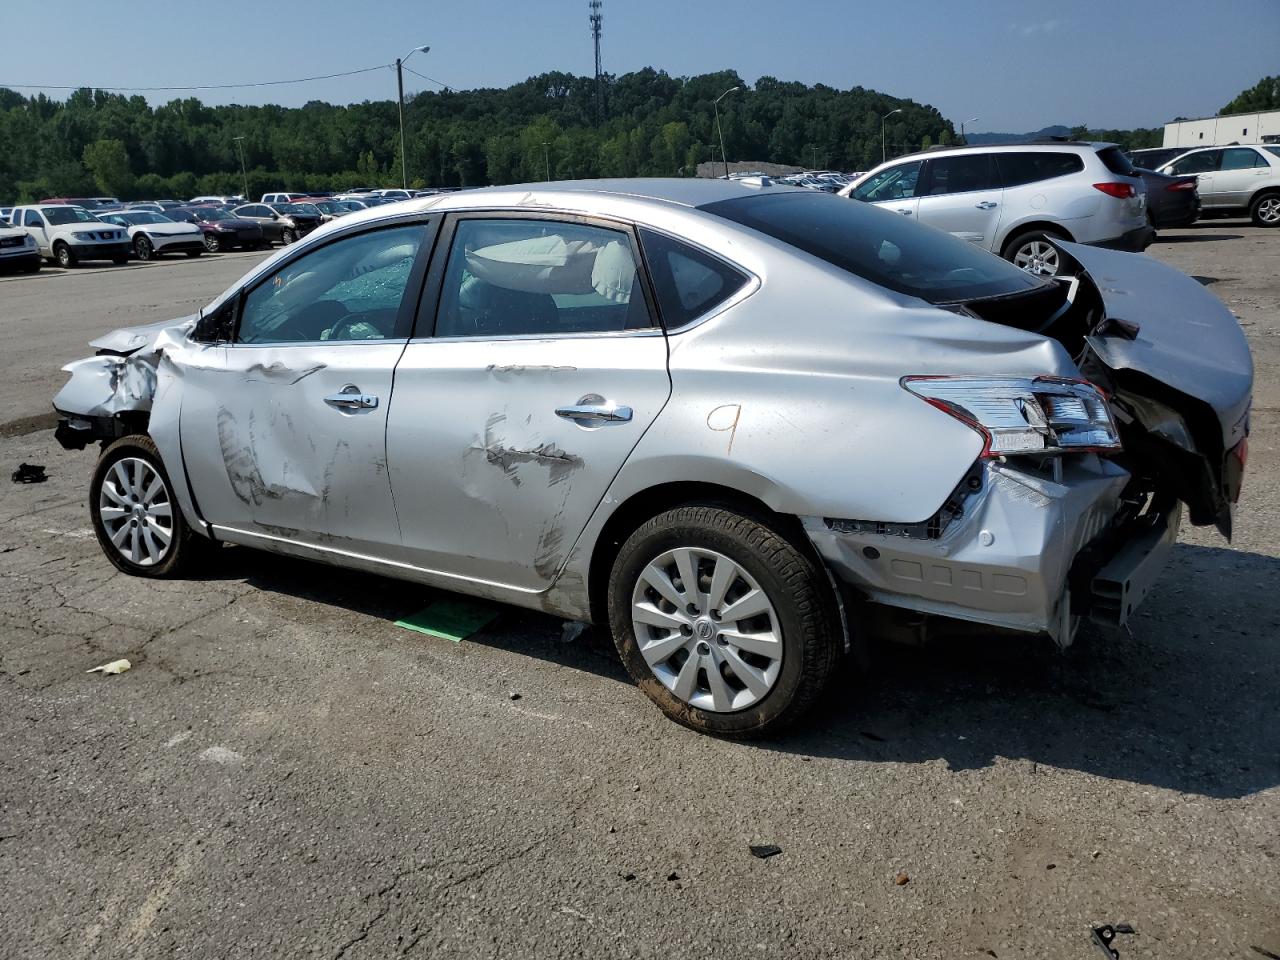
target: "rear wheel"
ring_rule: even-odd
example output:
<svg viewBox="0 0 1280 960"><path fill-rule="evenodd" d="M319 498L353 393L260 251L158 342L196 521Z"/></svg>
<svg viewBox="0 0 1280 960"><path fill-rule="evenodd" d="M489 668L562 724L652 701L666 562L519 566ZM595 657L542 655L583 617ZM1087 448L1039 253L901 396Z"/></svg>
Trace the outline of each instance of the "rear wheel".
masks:
<svg viewBox="0 0 1280 960"><path fill-rule="evenodd" d="M609 582L609 620L617 648L632 678L668 717L696 730L722 736L749 737L774 732L807 711L823 692L841 651L838 615L823 569L762 517L749 516L719 505L683 505L649 520L625 541L615 561Z"/></svg>
<svg viewBox="0 0 1280 960"><path fill-rule="evenodd" d="M1016 236L1006 244L1002 256L1023 270L1035 275L1055 276L1074 267L1074 262L1055 246L1052 241L1066 239L1058 234L1043 230L1031 230Z"/></svg>
<svg viewBox="0 0 1280 960"><path fill-rule="evenodd" d="M291 228L286 228L282 231L281 240L284 245L289 245L297 241L297 235L295 230Z"/></svg>
<svg viewBox="0 0 1280 960"><path fill-rule="evenodd" d="M1253 223L1260 227L1280 227L1280 193L1266 193L1255 198L1250 207L1250 215Z"/></svg>
<svg viewBox="0 0 1280 960"><path fill-rule="evenodd" d="M221 251L222 247L220 239L214 234L207 232L204 236L204 241L205 249L209 252L216 253Z"/></svg>
<svg viewBox="0 0 1280 960"><path fill-rule="evenodd" d="M74 253L67 244L60 242L53 247L54 257L59 266L65 269L70 269L75 267L78 262Z"/></svg>
<svg viewBox="0 0 1280 960"><path fill-rule="evenodd" d="M89 499L92 524L102 549L117 568L132 575L159 578L176 576L189 565L207 541L190 530L173 495L173 489L155 444L148 436L135 435L119 439L105 449L92 474Z"/></svg>
<svg viewBox="0 0 1280 960"><path fill-rule="evenodd" d="M147 261L152 259L155 255L154 247L150 240L145 236L139 235L134 239L134 251L139 260Z"/></svg>

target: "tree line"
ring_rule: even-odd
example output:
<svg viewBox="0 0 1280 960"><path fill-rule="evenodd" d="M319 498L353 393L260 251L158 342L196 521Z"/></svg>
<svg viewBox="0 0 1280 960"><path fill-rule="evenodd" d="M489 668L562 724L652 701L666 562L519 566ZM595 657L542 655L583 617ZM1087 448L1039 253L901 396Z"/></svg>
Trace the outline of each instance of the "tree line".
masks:
<svg viewBox="0 0 1280 960"><path fill-rule="evenodd" d="M63 101L0 90L0 201L28 201L48 196L184 197L242 192L241 148L251 196L274 189L339 190L354 186L400 186L401 176L398 117L395 100L336 105L315 101L296 109L277 106L210 106L190 97L151 107L145 98L82 88ZM732 86L746 86L735 71L680 78L650 68L605 78L605 118L597 118L594 78L557 72L543 74L503 89L423 92L408 98L405 107L409 180L413 186L469 186L567 178L694 175L698 162L721 158L712 101ZM719 107L728 158L862 171L881 161L881 117L894 110L883 131L890 155L954 140L954 127L933 107L860 87L846 90L762 77L752 86L724 97Z"/></svg>

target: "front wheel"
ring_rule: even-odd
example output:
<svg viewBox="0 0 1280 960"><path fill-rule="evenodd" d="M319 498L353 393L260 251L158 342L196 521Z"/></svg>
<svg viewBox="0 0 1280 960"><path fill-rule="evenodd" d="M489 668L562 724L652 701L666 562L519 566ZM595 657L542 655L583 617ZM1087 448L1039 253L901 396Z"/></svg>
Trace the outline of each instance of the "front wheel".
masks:
<svg viewBox="0 0 1280 960"><path fill-rule="evenodd" d="M1064 239L1056 234L1041 230L1033 230L1018 235L1007 243L1002 253L1003 257L1025 271L1034 275L1047 276L1055 276L1068 271L1075 263L1051 241Z"/></svg>
<svg viewBox="0 0 1280 960"><path fill-rule="evenodd" d="M1259 196L1254 199L1250 207L1250 216L1254 225L1261 227L1280 227L1280 194L1272 193Z"/></svg>
<svg viewBox="0 0 1280 960"><path fill-rule="evenodd" d="M681 506L652 518L626 539L612 567L608 597L610 627L620 654L632 678L669 718L698 731L729 737L750 737L774 732L804 713L818 699L833 672L841 647L838 615L826 576L819 563L761 517L745 515L720 505Z"/></svg>
<svg viewBox="0 0 1280 960"><path fill-rule="evenodd" d="M154 247L150 240L144 236L137 236L134 241L134 251L139 260L148 261L152 259L155 255Z"/></svg>
<svg viewBox="0 0 1280 960"><path fill-rule="evenodd" d="M291 228L286 228L282 231L281 238L282 244L287 245L294 243L297 239L297 235L295 230Z"/></svg>
<svg viewBox="0 0 1280 960"><path fill-rule="evenodd" d="M70 269L76 266L77 260L75 254L66 243L58 243L54 249L54 257L58 265L65 269Z"/></svg>
<svg viewBox="0 0 1280 960"><path fill-rule="evenodd" d="M204 234L204 244L206 251L213 253L218 253L223 248L220 240L215 234Z"/></svg>
<svg viewBox="0 0 1280 960"><path fill-rule="evenodd" d="M89 496L92 525L102 548L113 565L131 575L158 578L175 577L189 565L206 541L188 527L173 494L173 489L157 448L149 436L133 435L118 439L104 450L92 475Z"/></svg>

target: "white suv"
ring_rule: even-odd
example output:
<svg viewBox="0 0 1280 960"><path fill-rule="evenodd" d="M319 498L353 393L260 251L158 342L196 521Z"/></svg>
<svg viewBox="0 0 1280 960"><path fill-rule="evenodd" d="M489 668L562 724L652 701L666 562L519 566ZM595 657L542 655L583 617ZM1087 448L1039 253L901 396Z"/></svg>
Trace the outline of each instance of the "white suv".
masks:
<svg viewBox="0 0 1280 960"><path fill-rule="evenodd" d="M1159 172L1174 175L1195 175L1202 207L1204 211L1224 212L1247 211L1256 226L1280 228L1280 146L1269 144L1249 144L1191 150L1161 167Z"/></svg>
<svg viewBox="0 0 1280 960"><path fill-rule="evenodd" d="M1146 191L1123 152L1115 144L1056 141L1051 142L938 148L898 158L871 170L840 191L840 195L876 204L958 236L998 254L1032 273L1054 275L1066 266L1062 252L1050 240L1057 239L1141 252L1155 236L1145 217Z"/></svg>

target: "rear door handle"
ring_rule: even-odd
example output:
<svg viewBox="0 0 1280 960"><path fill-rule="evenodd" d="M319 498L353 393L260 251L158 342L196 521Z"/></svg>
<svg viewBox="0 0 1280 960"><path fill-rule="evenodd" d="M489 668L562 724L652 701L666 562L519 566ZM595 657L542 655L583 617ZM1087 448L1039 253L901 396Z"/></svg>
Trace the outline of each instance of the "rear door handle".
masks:
<svg viewBox="0 0 1280 960"><path fill-rule="evenodd" d="M380 399L375 395L370 395L357 392L348 392L344 392L326 397L324 401L332 406L344 409L372 409L377 408Z"/></svg>
<svg viewBox="0 0 1280 960"><path fill-rule="evenodd" d="M633 414L632 408L606 401L598 394L588 394L579 399L578 403L555 408L555 415L582 424L618 423L631 421Z"/></svg>
<svg viewBox="0 0 1280 960"><path fill-rule="evenodd" d="M976 204L977 209L987 210L992 209L998 206L998 203L993 201L983 201Z"/></svg>

